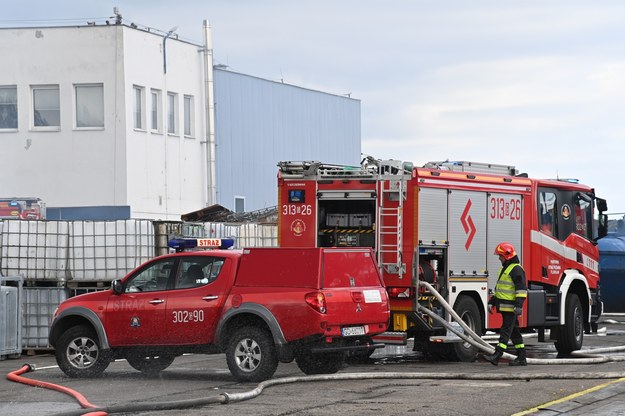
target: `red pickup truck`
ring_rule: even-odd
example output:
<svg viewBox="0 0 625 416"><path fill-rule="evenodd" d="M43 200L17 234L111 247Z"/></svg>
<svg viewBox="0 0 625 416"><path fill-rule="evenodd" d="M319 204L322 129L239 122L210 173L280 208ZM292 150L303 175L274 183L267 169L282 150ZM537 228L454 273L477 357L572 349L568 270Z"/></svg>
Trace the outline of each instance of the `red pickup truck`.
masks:
<svg viewBox="0 0 625 416"><path fill-rule="evenodd" d="M225 353L229 370L238 381L261 381L272 377L279 363L294 361L305 374L334 373L341 368L348 353L366 354L383 345L373 343L372 337L387 330L389 315L388 298L371 250L367 248L253 248L240 250L218 250L172 253L150 260L121 279L113 281L110 289L69 298L55 311L49 334L49 342L54 348L59 367L70 377L90 377L102 373L113 359L125 358L132 367L147 374L156 374L169 366L182 353Z"/></svg>

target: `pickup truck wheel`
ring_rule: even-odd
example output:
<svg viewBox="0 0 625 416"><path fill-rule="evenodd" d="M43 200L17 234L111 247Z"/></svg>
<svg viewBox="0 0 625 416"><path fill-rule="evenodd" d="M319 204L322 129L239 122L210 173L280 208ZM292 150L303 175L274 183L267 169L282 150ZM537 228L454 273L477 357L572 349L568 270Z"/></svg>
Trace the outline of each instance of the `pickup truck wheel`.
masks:
<svg viewBox="0 0 625 416"><path fill-rule="evenodd" d="M226 351L227 364L232 374L238 381L247 382L257 382L266 380L272 377L276 370L278 365L278 357L276 348L273 340L270 334L265 330L254 327L242 327L235 331L234 335L230 339Z"/></svg>
<svg viewBox="0 0 625 416"><path fill-rule="evenodd" d="M81 325L72 327L63 333L59 338L56 345L55 354L57 363L63 372L70 377L92 377L100 375L108 366L110 362L109 355L102 350L94 330L84 325Z"/></svg>
<svg viewBox="0 0 625 416"><path fill-rule="evenodd" d="M131 354L125 358L131 367L149 376L155 376L170 366L175 359L175 356L166 354L162 355L153 355L147 356L139 354Z"/></svg>
<svg viewBox="0 0 625 416"><path fill-rule="evenodd" d="M331 374L335 373L343 366L345 359L345 355L342 353L328 353L322 354L302 353L296 357L296 362L301 371L307 375L320 374Z"/></svg>

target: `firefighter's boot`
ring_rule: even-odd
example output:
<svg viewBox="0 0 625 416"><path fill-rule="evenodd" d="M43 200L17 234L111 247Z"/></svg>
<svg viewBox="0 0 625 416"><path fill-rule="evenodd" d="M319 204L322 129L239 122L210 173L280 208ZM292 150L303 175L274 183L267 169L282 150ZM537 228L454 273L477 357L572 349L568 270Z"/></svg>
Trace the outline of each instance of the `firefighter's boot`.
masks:
<svg viewBox="0 0 625 416"><path fill-rule="evenodd" d="M483 355L482 357L487 361L496 366L497 366L499 361L503 355L504 351L499 345L497 345L493 354L489 355Z"/></svg>
<svg viewBox="0 0 625 416"><path fill-rule="evenodd" d="M519 348L521 349L517 349L517 358L514 360L508 363L510 367L511 366L527 366L526 353L526 352L525 348Z"/></svg>

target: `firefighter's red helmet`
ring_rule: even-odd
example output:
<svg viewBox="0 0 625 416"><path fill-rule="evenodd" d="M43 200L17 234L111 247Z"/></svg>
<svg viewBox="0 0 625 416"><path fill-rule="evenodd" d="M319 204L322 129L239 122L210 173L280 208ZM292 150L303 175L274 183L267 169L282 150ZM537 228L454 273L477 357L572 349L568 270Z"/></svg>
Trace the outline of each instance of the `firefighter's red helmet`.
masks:
<svg viewBox="0 0 625 416"><path fill-rule="evenodd" d="M503 242L499 244L498 244L495 250L494 254L503 256L505 260L509 260L515 256L516 256L516 252L514 246L511 244L507 242Z"/></svg>

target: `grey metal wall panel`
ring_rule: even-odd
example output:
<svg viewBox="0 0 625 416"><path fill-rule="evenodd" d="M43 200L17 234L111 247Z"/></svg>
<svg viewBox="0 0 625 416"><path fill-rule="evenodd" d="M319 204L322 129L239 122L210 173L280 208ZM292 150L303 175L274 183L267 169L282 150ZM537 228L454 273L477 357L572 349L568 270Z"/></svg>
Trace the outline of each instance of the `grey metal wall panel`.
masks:
<svg viewBox="0 0 625 416"><path fill-rule="evenodd" d="M359 165L361 153L360 100L324 93L223 70L216 69L214 73L216 161L217 165L217 203L233 210L235 196L244 197L246 212L277 205L277 163L282 160L318 160L328 163Z"/></svg>
<svg viewBox="0 0 625 416"><path fill-rule="evenodd" d="M509 242L514 246L520 259L522 260L522 212L522 195L517 195L501 194L493 193L488 196L488 229L487 264L489 272L489 287L493 287L496 283L501 264L494 252L497 245L501 242Z"/></svg>
<svg viewBox="0 0 625 416"><path fill-rule="evenodd" d="M421 188L419 191L418 210L419 214L418 219L418 239L424 244L431 244L433 243L440 244L447 241L447 231L448 193L446 189L439 189Z"/></svg>
<svg viewBox="0 0 625 416"><path fill-rule="evenodd" d="M22 315L21 311L23 284L23 278L20 276L13 276L4 277L0 276L0 360L7 358L16 358L20 356L22 352Z"/></svg>
<svg viewBox="0 0 625 416"><path fill-rule="evenodd" d="M449 195L449 226L450 256L449 267L451 276L483 276L487 274L486 259L486 192L459 191L453 190Z"/></svg>
<svg viewBox="0 0 625 416"><path fill-rule="evenodd" d="M13 287L0 286L0 359L4 359L4 356L14 354L21 352L20 340L18 338L19 309L17 288Z"/></svg>

